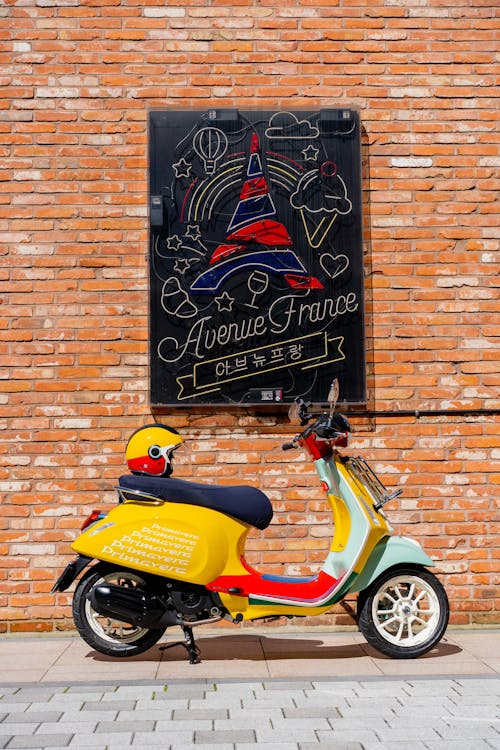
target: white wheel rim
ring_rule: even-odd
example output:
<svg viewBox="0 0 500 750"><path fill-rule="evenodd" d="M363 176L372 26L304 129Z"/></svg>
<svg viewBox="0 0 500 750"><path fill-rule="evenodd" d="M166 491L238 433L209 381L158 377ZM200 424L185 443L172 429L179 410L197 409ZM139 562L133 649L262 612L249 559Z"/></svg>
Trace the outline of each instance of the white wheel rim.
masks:
<svg viewBox="0 0 500 750"><path fill-rule="evenodd" d="M438 597L433 587L420 577L408 575L409 576L396 576L385 582L374 597L372 605L372 615L374 624L379 634L390 643L405 648L410 648L422 644L430 639L438 626L441 608Z"/></svg>
<svg viewBox="0 0 500 750"><path fill-rule="evenodd" d="M115 644L120 643L126 644L133 643L147 633L148 629L135 626L110 618L100 614L94 610L88 598L85 602L85 613L87 622L94 633L107 642ZM122 586L133 587L145 584L144 580L139 576L132 573L126 573L122 572L119 576L115 573L111 573L102 577L95 585L99 585L103 583L115 583Z"/></svg>

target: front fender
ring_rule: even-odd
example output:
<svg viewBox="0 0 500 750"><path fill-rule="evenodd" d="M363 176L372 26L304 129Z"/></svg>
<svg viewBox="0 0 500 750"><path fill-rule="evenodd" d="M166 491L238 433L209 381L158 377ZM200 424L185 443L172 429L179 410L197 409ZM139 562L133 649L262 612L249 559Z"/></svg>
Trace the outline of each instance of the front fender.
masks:
<svg viewBox="0 0 500 750"><path fill-rule="evenodd" d="M396 565L415 564L427 567L434 567L435 563L423 550L419 543L411 538L395 536L390 536L382 539L375 547L359 576L355 580L349 592L359 592L368 587L384 571Z"/></svg>

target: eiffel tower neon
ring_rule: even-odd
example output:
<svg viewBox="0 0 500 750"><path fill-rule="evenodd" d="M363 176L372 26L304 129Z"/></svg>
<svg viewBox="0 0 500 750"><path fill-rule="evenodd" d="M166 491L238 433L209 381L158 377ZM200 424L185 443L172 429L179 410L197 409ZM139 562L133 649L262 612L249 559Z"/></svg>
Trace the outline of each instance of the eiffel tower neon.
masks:
<svg viewBox="0 0 500 750"><path fill-rule="evenodd" d="M290 287L296 289L322 289L323 285L316 277L310 276L292 248L293 242L284 224L276 220L277 213L263 171L259 148L258 135L253 132L245 180L240 193L240 198L226 230L226 242L218 246L209 260L209 269L200 275L191 286L191 291L199 293L212 293L219 290L226 280L245 268L259 268L266 272L284 277Z"/></svg>
<svg viewBox="0 0 500 750"><path fill-rule="evenodd" d="M211 264L233 253L247 249L246 245L240 243L256 242L268 246L292 246L292 241L285 226L276 220L276 209L272 200L263 172L259 149L258 135L254 133L251 141L250 154L247 166L246 179L242 187L239 200L227 229L226 240L237 244L220 244L210 259Z"/></svg>

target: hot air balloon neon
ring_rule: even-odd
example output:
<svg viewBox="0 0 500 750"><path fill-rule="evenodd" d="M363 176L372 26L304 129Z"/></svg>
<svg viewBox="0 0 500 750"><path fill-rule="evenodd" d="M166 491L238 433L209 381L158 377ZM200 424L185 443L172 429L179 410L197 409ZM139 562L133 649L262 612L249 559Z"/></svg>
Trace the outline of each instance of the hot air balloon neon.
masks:
<svg viewBox="0 0 500 750"><path fill-rule="evenodd" d="M205 172L209 175L214 175L217 161L223 157L227 150L228 146L228 140L226 134L220 129L213 127L207 127L199 130L195 135L193 139L193 147L196 153L202 162Z"/></svg>

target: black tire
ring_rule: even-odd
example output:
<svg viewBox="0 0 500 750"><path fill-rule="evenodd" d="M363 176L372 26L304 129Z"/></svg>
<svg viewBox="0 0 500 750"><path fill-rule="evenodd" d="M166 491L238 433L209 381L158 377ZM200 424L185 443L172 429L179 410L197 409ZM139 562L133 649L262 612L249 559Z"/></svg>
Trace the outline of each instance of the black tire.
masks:
<svg viewBox="0 0 500 750"><path fill-rule="evenodd" d="M159 629L148 629L135 626L100 615L93 609L87 596L95 584L107 582L127 586L147 586L146 577L142 573L109 565L98 565L88 570L79 582L76 588L73 600L73 616L75 624L81 637L93 648L103 654L116 657L129 657L142 653L154 645L165 632L165 628Z"/></svg>
<svg viewBox="0 0 500 750"><path fill-rule="evenodd" d="M358 624L360 630L370 645L387 656L398 659L407 659L416 658L428 652L440 641L447 627L449 616L449 605L446 593L442 585L435 575L423 567L407 565L393 567L379 576L369 588L360 593L358 600Z"/></svg>

